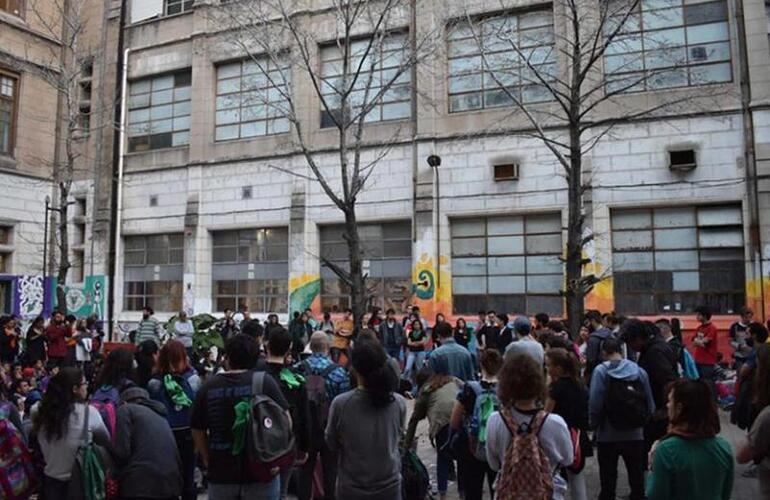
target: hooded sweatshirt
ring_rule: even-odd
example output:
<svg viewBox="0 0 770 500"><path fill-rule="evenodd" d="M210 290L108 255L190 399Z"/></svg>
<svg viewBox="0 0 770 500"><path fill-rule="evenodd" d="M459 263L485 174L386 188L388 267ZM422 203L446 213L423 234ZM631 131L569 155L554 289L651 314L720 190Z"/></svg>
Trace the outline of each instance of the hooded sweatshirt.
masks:
<svg viewBox="0 0 770 500"><path fill-rule="evenodd" d="M621 360L607 361L597 366L593 373L591 380L589 398L589 428L596 430L596 442L636 441L644 440L643 427L627 430L615 429L606 418L604 407L609 377L621 380L632 381L641 380L646 392L648 412L650 416L655 410L655 404L651 390L647 373L635 363L621 358Z"/></svg>
<svg viewBox="0 0 770 500"><path fill-rule="evenodd" d="M166 419L166 410L163 404L150 399L147 391L139 387L130 387L121 393L121 404L117 411L116 435L114 441L114 456L119 468L120 497L161 498L178 497L181 493L182 487L181 462L174 436Z"/></svg>
<svg viewBox="0 0 770 500"><path fill-rule="evenodd" d="M601 327L591 333L587 341L586 350L587 369L589 377L597 365L599 365L602 361L602 346L605 340L613 336L612 331L605 327Z"/></svg>

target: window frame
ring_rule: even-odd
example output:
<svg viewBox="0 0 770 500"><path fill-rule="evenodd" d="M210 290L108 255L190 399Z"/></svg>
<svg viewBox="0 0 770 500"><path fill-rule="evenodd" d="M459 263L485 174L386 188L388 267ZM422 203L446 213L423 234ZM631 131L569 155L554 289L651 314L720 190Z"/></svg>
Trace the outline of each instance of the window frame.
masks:
<svg viewBox="0 0 770 500"><path fill-rule="evenodd" d="M180 292L179 296L169 296L169 303L173 305L179 304L181 308L184 291L184 281L183 276L185 237L183 232L170 232L141 235L124 235L122 262L123 270L123 309L132 311L141 309L133 309L129 307L130 301L141 297L142 304L138 304L140 308L147 304L152 304L151 298L165 295L150 295L148 292L152 283L165 283L168 289L175 286L179 288ZM165 254L165 262L150 263L148 257L150 251L149 240L158 237L165 237L168 243L161 249ZM158 267L172 267L179 267L182 272L177 279L167 279L167 276L162 279L147 279L146 269ZM145 276L140 279L127 279L126 275L129 268L145 270ZM128 254L141 252L143 256L142 263L129 263ZM143 241L142 249L130 248L130 240ZM138 283L142 284L142 293L129 293L130 289ZM179 261L171 259L175 251L180 257ZM153 308L163 312L174 312L175 307L171 307L172 311L163 311L159 308L153 306ZM159 251L155 248L151 250Z"/></svg>
<svg viewBox="0 0 770 500"><path fill-rule="evenodd" d="M0 239L0 275L7 274L11 274L12 261L14 250L14 233L15 227L10 224L0 224L0 234L4 234L6 239L4 241Z"/></svg>
<svg viewBox="0 0 770 500"><path fill-rule="evenodd" d="M505 297L518 296L522 297L525 311L507 311L523 314L530 312L536 308L529 306L530 297L559 297L561 301L561 310L557 315L564 313L565 305L559 289L554 293L538 292L529 292L529 278L537 279L547 276L560 276L562 284L566 275L564 263L560 263L561 272L529 272L529 258L562 258L565 243L563 232L562 213L558 211L545 211L541 212L486 215L454 218L450 220L450 234L452 273L452 301L453 313L459 315L475 314L478 310L464 311L458 309L456 297L486 297L484 309L489 309L494 297ZM523 292L490 293L489 277L523 277ZM540 237L558 235L560 252L533 253L527 249L527 237ZM523 258L523 272L519 273L495 274L490 272L490 258ZM522 251L518 253L490 253L489 238L522 237ZM475 294L459 293L455 290L454 280L459 277L483 277L485 281L485 290ZM498 232L490 233L489 227L490 221L510 219L520 217L522 226L521 232ZM464 274L458 271L455 259L484 259L484 274ZM533 218L553 217L559 221L559 230L528 232L528 224L534 224ZM456 252L455 241L483 240L483 254L473 255ZM477 220L483 225L483 234L471 235L455 235L455 224Z"/></svg>
<svg viewBox="0 0 770 500"><path fill-rule="evenodd" d="M744 226L745 222L741 203L728 203L713 204L669 205L634 207L619 207L610 209L610 248L612 253L613 271L613 295L618 311L625 314L634 315L689 314L684 305L679 309L673 308L666 310L660 305L666 302L676 303L679 296L679 303L685 303L686 299L695 300L696 305L707 301L707 297L718 296L732 300L741 295L746 299L746 238ZM740 289L720 290L716 292L705 288L701 280L701 274L715 271L703 265L703 256L704 250L740 251L742 255L739 268L743 276L743 284ZM715 228L722 229L728 228L740 229L742 241L741 246L708 247L701 244L701 231ZM694 246L665 248L658 248L656 242L656 230L690 229L695 231ZM658 269L657 253L678 252L695 252L697 256L697 269ZM699 224L699 214L702 209L739 209L741 218L741 223L711 224ZM620 274L639 274L648 273L653 281L651 289L646 291L621 292L618 287L620 281L614 278ZM679 211L692 210L695 225L656 226L654 213L666 210ZM650 254L652 270L615 270L615 258L627 254ZM645 248L616 249L616 237L622 233L634 233L647 230L651 233L650 248ZM632 211L649 213L650 226L642 228L625 228L617 229L615 214ZM674 290L673 273L698 273L698 290ZM634 297L652 298L654 311L626 311L618 300L619 296L628 297L622 300L631 302ZM657 281L659 273L672 273L672 290L662 290ZM738 263L736 259L722 259L716 262ZM733 311L719 312L714 314L736 314L737 308ZM720 269L730 269L727 265Z"/></svg>
<svg viewBox="0 0 770 500"><path fill-rule="evenodd" d="M19 12L20 13L16 14L10 10L10 5L13 0L0 0L0 11L5 12L9 15L25 20L26 18L26 0L18 0Z"/></svg>
<svg viewBox="0 0 770 500"><path fill-rule="evenodd" d="M174 16L190 12L192 12L195 6L195 0L163 0L163 17ZM169 8L169 4L176 5L180 5L180 12L168 13Z"/></svg>
<svg viewBox="0 0 770 500"><path fill-rule="evenodd" d="M179 70L145 76L130 81L128 87L126 148L129 154L135 154L189 147L192 127L192 67ZM160 91L171 90L172 96L170 102L153 105L152 96L155 92L153 82L167 77L172 77L172 87L159 89ZM152 137L169 133L171 143L167 146L153 147ZM171 130L168 132L152 133L152 123L171 121ZM152 119L152 110L166 106L171 106L171 113L169 117ZM131 102L132 97L147 95L149 104L140 106L132 107ZM174 115L174 106L187 103L190 108L187 114ZM179 118L187 118L188 124L186 129L174 130L174 121ZM150 128L146 133L134 135L131 128L141 123ZM174 134L187 133L187 140L182 144L173 145ZM189 93L188 98L177 101L175 96L177 89L184 89L187 88ZM135 122L131 120L131 113L147 112L147 119ZM149 87L148 91L133 93L134 86L147 81ZM147 149L137 149L137 145L142 145L146 143L132 144L132 139L139 139L146 138ZM189 77L189 84L177 87L176 82L177 77Z"/></svg>
<svg viewBox="0 0 770 500"><path fill-rule="evenodd" d="M0 149L0 156L6 156L11 158L15 158L15 150L17 138L17 133L19 114L19 105L21 82L21 75L17 73L10 71L0 67L0 77L9 78L13 83L13 97L9 99L0 95L0 100L10 101L11 107L9 129L10 131L9 136L8 151L4 152Z"/></svg>

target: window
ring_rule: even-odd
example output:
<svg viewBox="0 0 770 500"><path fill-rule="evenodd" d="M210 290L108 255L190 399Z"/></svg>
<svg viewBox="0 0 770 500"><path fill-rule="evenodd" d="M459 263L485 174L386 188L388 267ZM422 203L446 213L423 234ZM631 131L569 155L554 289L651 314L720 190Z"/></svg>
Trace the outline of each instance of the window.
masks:
<svg viewBox="0 0 770 500"><path fill-rule="evenodd" d="M14 146L17 97L18 76L12 74L0 72L0 154L12 155Z"/></svg>
<svg viewBox="0 0 770 500"><path fill-rule="evenodd" d="M366 284L370 298L369 306L378 306L385 310L392 307L398 312L402 311L411 295L411 262L412 254L411 225L409 220L376 224L360 224L358 228L364 260L364 273L368 275ZM350 290L331 270L324 266L321 270L322 287L321 294L322 309L332 311L340 311L350 306ZM347 244L344 238L344 225L339 225L320 227L321 253L325 258L345 269L349 269Z"/></svg>
<svg viewBox="0 0 770 500"><path fill-rule="evenodd" d="M5 11L14 15L18 17L24 17L24 0L0 0L0 10Z"/></svg>
<svg viewBox="0 0 770 500"><path fill-rule="evenodd" d="M604 68L608 91L638 91L716 83L732 81L732 75L727 5L725 0L705 3L691 3L680 0L643 0L620 30L618 36L608 45L604 60ZM614 32L630 6L622 4L627 0L616 1L609 3L610 13L616 14L605 26L605 35Z"/></svg>
<svg viewBox="0 0 770 500"><path fill-rule="evenodd" d="M10 247L12 244L12 227L8 226L0 226L0 274L7 274L11 272L11 261L12 251Z"/></svg>
<svg viewBox="0 0 770 500"><path fill-rule="evenodd" d="M183 286L184 238L183 233L126 237L124 247L124 310L137 311L148 305L157 311L170 312L179 311L182 304Z"/></svg>
<svg viewBox="0 0 770 500"><path fill-rule="evenodd" d="M373 108L363 119L367 122L373 122L404 119L411 115L410 66L408 61L410 52L409 38L406 33L386 34L382 39L362 39L351 42L349 52L348 83L344 83L343 67L344 55L337 44L321 47L321 68L322 94L325 102L335 116L341 117L342 96L349 89L353 88L346 100L350 119L356 119L356 115L365 104L370 106L382 91ZM322 105L321 116L321 127L330 127L335 126L333 119Z"/></svg>
<svg viewBox="0 0 770 500"><path fill-rule="evenodd" d="M79 90L78 107L79 111L78 120L78 132L81 137L87 137L90 132L91 105L92 93L93 60L89 59L81 62L78 86Z"/></svg>
<svg viewBox="0 0 770 500"><path fill-rule="evenodd" d="M267 57L257 57L253 59L222 65L217 68L216 135L217 141L284 133L289 131L289 121L286 117L289 112L289 104L285 96L289 93L289 68L285 65L278 67Z"/></svg>
<svg viewBox="0 0 770 500"><path fill-rule="evenodd" d="M143 151L185 145L189 144L190 116L191 105L190 98L191 72L187 70L182 72L139 80L130 85L128 128L129 140L129 151Z"/></svg>
<svg viewBox="0 0 770 500"><path fill-rule="evenodd" d="M286 313L288 309L288 228L264 228L232 231L218 231L213 233L213 297L217 311L236 309L242 305L247 305L251 311Z"/></svg>
<svg viewBox="0 0 770 500"><path fill-rule="evenodd" d="M624 314L691 313L698 304L710 305L715 313L732 314L745 303L745 271L742 217L740 205L613 210L611 214L613 258L613 279L616 310Z"/></svg>
<svg viewBox="0 0 770 500"><path fill-rule="evenodd" d="M173 15L192 10L194 0L164 0L164 15Z"/></svg>
<svg viewBox="0 0 770 500"><path fill-rule="evenodd" d="M466 219L458 219L451 222L453 307L456 314L468 314L490 309L518 313L545 312L552 315L560 315L563 311L563 302L559 292L563 285L561 215L557 213Z"/></svg>
<svg viewBox="0 0 770 500"><path fill-rule="evenodd" d="M463 22L451 28L448 34L449 78L449 107L452 112L513 105L513 95L522 102L529 103L550 100L550 95L527 65L527 60L544 79L553 79L556 71L552 14L550 10L538 10L519 14L507 14L484 19L473 25Z"/></svg>

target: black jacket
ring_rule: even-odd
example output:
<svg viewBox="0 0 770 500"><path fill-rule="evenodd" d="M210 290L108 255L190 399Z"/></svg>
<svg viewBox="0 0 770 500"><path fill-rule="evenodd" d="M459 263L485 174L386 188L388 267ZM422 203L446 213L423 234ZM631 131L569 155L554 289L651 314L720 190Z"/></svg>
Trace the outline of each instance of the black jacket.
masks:
<svg viewBox="0 0 770 500"><path fill-rule="evenodd" d="M139 387L131 387L121 392L121 403L117 411L116 430L112 453L118 465L120 492L121 497L146 498L168 498L180 496L182 488L181 461L174 436L166 419L166 411L164 405L150 399L146 390Z"/></svg>
<svg viewBox="0 0 770 500"><path fill-rule="evenodd" d="M657 409L665 408L667 401L666 386L678 378L677 354L674 349L659 336L655 336L648 340L640 353L638 361L638 365L646 371L648 375L653 396Z"/></svg>
<svg viewBox="0 0 770 500"><path fill-rule="evenodd" d="M311 423L310 404L308 398L306 385L291 390L281 379L280 374L284 368L291 370L291 367L285 365L265 362L263 366L265 371L271 375L278 383L282 393L289 404L289 409L292 420L292 425L296 442L297 450L301 452L308 452L310 449L312 428Z"/></svg>

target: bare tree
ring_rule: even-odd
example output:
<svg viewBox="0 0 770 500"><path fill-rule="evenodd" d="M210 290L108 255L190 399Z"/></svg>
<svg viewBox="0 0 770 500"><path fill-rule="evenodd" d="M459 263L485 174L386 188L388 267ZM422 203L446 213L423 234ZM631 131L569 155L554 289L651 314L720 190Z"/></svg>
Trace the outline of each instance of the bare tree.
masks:
<svg viewBox="0 0 770 500"><path fill-rule="evenodd" d="M703 84L729 81L713 75L698 75L686 67L693 57L668 31L643 32L640 23L643 12L647 23L658 21L659 27L677 26L671 10L653 10L661 7L639 0L555 0L552 11L517 11L518 1L498 0L494 16L479 16L476 3L465 3L454 15L463 20L450 31L449 39L469 43L479 58L466 69L468 74L479 73L489 80L497 96L497 105L511 105L514 115L524 118L526 125L522 135L536 138L548 149L561 167L567 184L568 204L567 240L565 253L566 281L561 294L565 297L569 328L573 335L579 331L584 313L584 298L603 277L583 271L591 261L584 251L595 237L586 224L586 193L591 187L590 172L585 172L585 160L593 148L618 125L642 119L673 117L681 109L696 109L703 100L725 92L723 87ZM690 87L658 94L651 98L636 92L673 87ZM712 57L704 48L703 58ZM722 13L708 13L718 19Z"/></svg>
<svg viewBox="0 0 770 500"><path fill-rule="evenodd" d="M276 130L292 128L294 146L305 159L307 170L300 172L276 165L272 167L316 184L344 216L344 239L347 245L347 266L342 266L321 255L322 264L332 270L349 289L355 324L359 327L370 294L364 269L363 250L358 228L357 202L381 160L386 157L396 140L406 138L400 128L389 137L367 137L366 124L392 118L408 118L413 113L414 85L414 67L435 51L436 38L432 32L414 32L412 3L408 0L384 0L360 2L329 0L325 8L312 12L301 2L286 0L243 0L212 11L212 20L221 28L226 46L235 49L255 74L253 78L243 78L247 83L266 90L243 98L266 108L268 115L286 122L274 121ZM307 95L301 98L292 89L298 80L311 87L312 102L320 102L321 127L335 131L338 167L323 167L325 153L315 150L301 116L303 106L307 105Z"/></svg>

